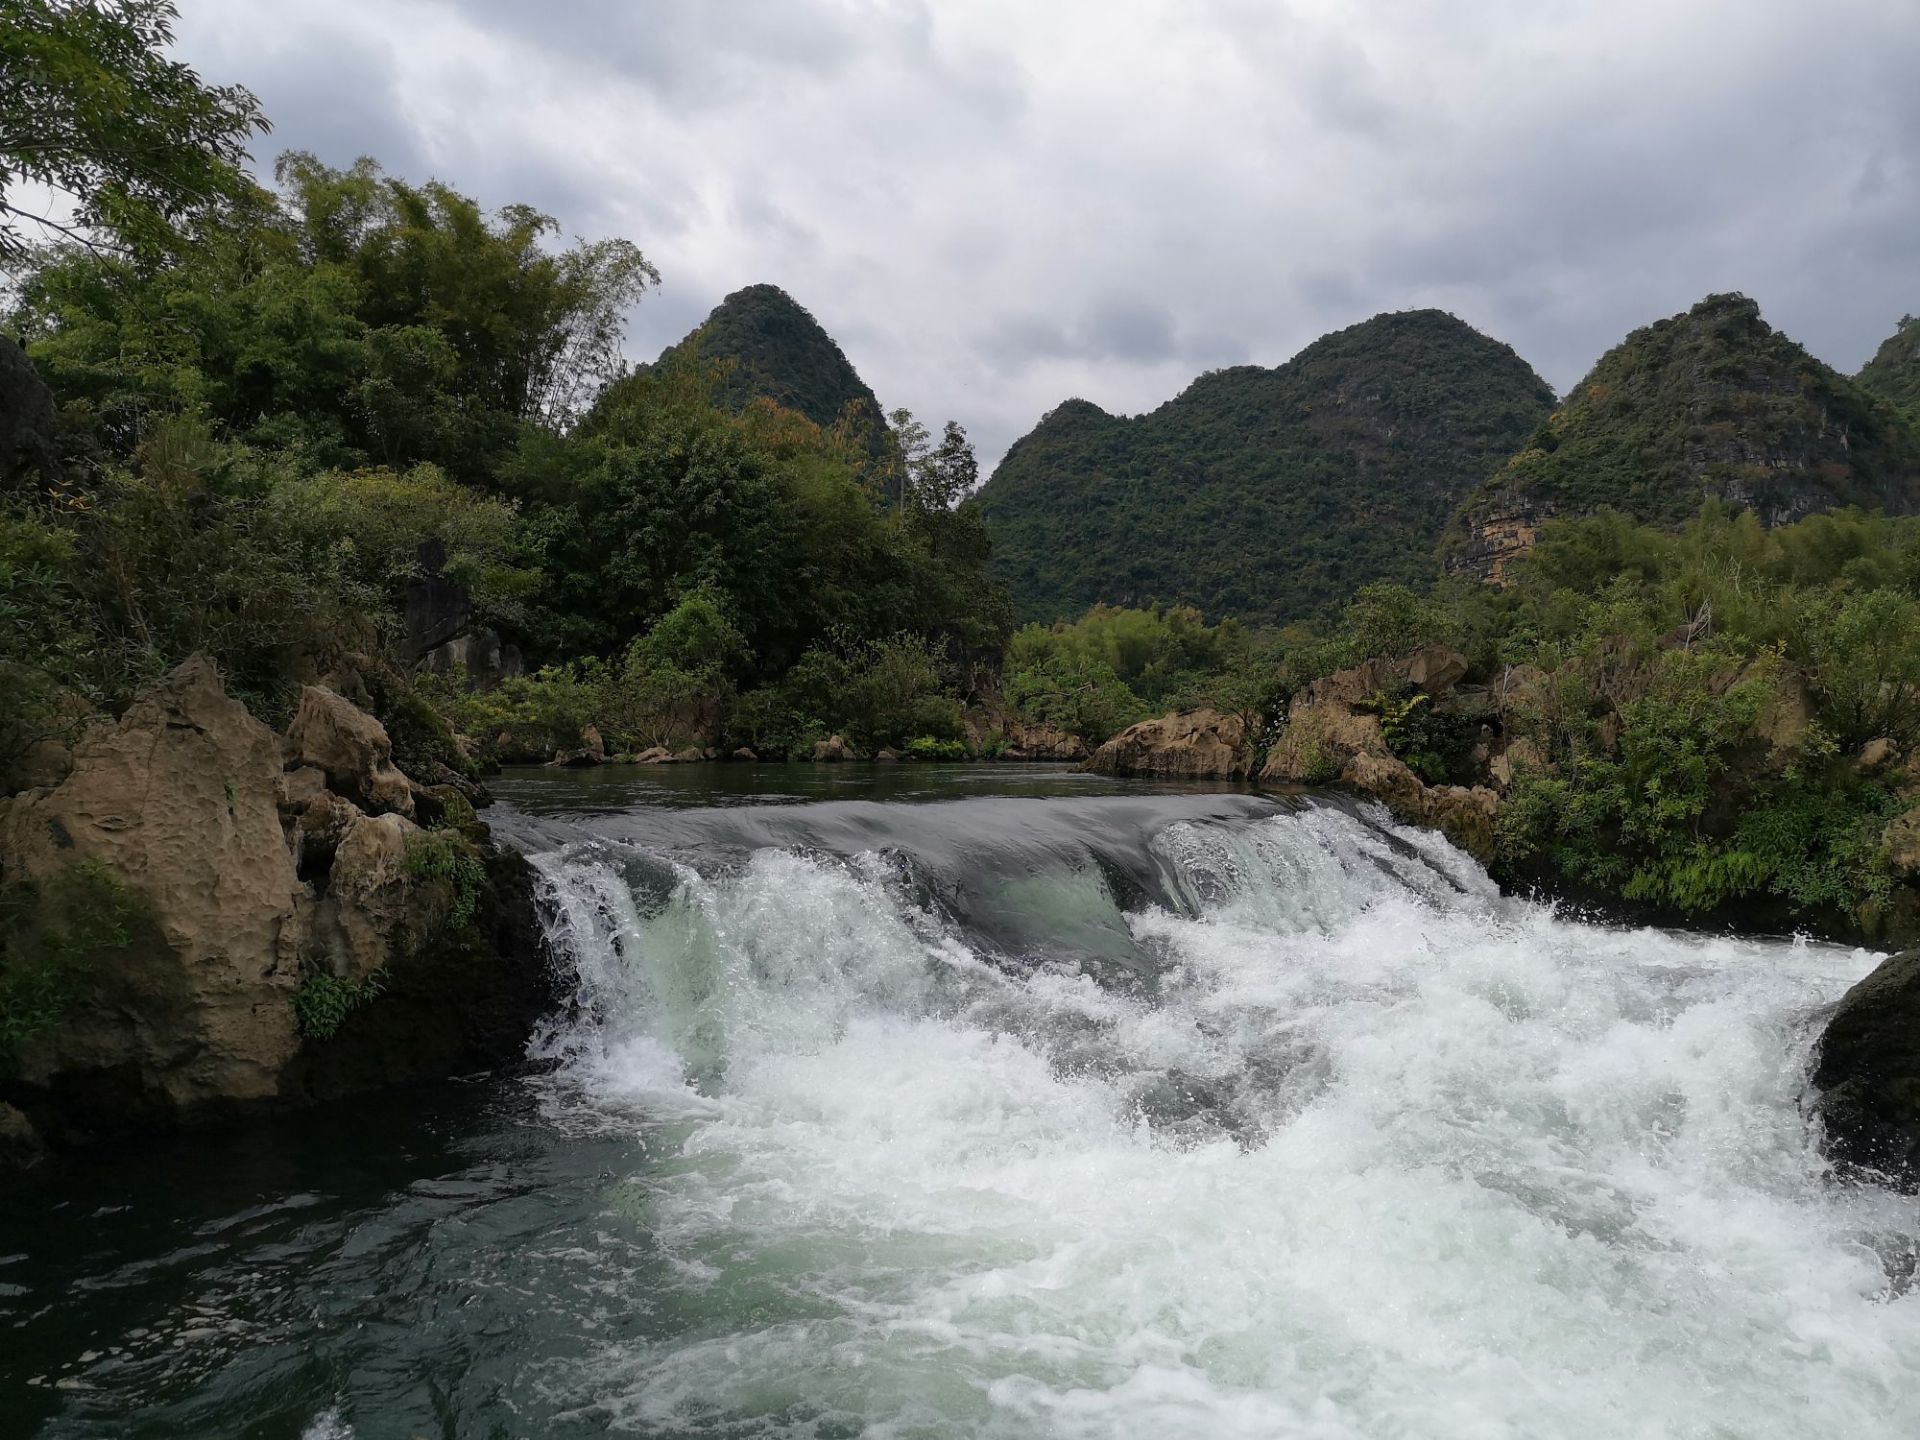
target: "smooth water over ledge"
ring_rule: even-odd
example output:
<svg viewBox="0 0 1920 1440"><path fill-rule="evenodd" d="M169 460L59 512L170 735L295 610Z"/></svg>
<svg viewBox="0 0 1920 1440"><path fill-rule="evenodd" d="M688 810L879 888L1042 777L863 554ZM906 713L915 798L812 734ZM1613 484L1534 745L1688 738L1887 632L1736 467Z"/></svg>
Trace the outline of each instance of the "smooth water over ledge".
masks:
<svg viewBox="0 0 1920 1440"><path fill-rule="evenodd" d="M1838 947L1600 927L1500 896L1468 857L1367 807L994 766L632 768L507 776L495 826L533 854L577 997L534 1040L550 1072L375 1097L260 1128L79 1162L0 1186L0 1432L60 1436L721 1436L1908 1437L1920 1432L1920 1318L1913 1199L1832 1183L1803 1110L1806 1057L1821 1013L1876 957Z"/></svg>

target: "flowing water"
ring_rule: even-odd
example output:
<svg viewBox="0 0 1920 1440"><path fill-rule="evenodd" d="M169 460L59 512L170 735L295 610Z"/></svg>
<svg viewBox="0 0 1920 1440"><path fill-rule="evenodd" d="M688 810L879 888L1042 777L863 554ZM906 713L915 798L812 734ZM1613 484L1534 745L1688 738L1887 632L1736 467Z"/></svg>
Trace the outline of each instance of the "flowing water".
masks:
<svg viewBox="0 0 1920 1440"><path fill-rule="evenodd" d="M0 1432L53 1436L530 1437L616 1434L717 1437L1912 1437L1920 1434L1920 1314L1914 1201L1832 1180L1804 1110L1807 1056L1820 1014L1876 957L1832 946L1604 926L1499 895L1476 864L1435 837L1328 799L1117 786L1072 775L996 770L689 770L509 778L495 826L533 854L574 999L534 1040L541 1071L363 1100L267 1127L69 1164L0 1198Z"/></svg>

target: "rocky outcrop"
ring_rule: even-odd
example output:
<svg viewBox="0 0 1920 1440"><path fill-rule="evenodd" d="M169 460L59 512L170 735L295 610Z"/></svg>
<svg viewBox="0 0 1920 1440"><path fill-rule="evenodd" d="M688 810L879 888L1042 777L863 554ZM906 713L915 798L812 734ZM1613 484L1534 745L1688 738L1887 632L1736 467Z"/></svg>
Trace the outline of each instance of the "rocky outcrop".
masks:
<svg viewBox="0 0 1920 1440"><path fill-rule="evenodd" d="M544 995L544 963L529 919L530 891L524 865L495 851L459 793L420 792L459 824L428 833L413 821L413 785L393 764L381 725L332 691L308 686L288 736L278 736L227 695L211 662L196 657L139 696L118 722L97 724L75 748L71 773L57 785L0 801L0 886L47 927L66 923L53 904L81 880L102 887L118 908L113 923L65 960L63 1003L9 1055L0 1094L54 1141L310 1099L461 1065L507 1059ZM354 1000L355 1014L324 1035L303 1018L302 997L329 983ZM411 1039L401 1050L376 1038L402 1029Z"/></svg>
<svg viewBox="0 0 1920 1440"><path fill-rule="evenodd" d="M56 480L58 472L60 423L54 397L23 350L11 340L0 336L0 491Z"/></svg>
<svg viewBox="0 0 1920 1440"><path fill-rule="evenodd" d="M1000 757L1005 760L1023 762L1082 763L1091 757L1083 738L1055 726L1013 724L1006 731L1007 746Z"/></svg>
<svg viewBox="0 0 1920 1440"><path fill-rule="evenodd" d="M414 807L411 781L393 764L391 743L386 731L375 718L343 696L323 686L303 686L297 711L287 733L289 760L295 765L313 767L324 774L329 786L369 813L393 813L412 818Z"/></svg>
<svg viewBox="0 0 1920 1440"><path fill-rule="evenodd" d="M556 752L550 764L561 767L584 767L606 763L608 757L603 738L597 727L589 724L580 731L578 746Z"/></svg>
<svg viewBox="0 0 1920 1440"><path fill-rule="evenodd" d="M1144 776L1184 779L1240 779L1250 777L1256 759L1246 723L1240 716L1201 709L1136 723L1108 740L1095 751L1086 768L1092 772L1119 776Z"/></svg>
<svg viewBox="0 0 1920 1440"><path fill-rule="evenodd" d="M835 734L814 744L811 754L811 761L819 763L836 763L858 758L841 735Z"/></svg>
<svg viewBox="0 0 1920 1440"><path fill-rule="evenodd" d="M1819 1095L1818 1107L1828 1154L1845 1168L1885 1176L1908 1190L1920 1189L1920 950L1907 950L1888 959L1846 993L1831 1016L1820 1039L1812 1082Z"/></svg>
<svg viewBox="0 0 1920 1440"><path fill-rule="evenodd" d="M1457 844L1484 859L1492 854L1500 794L1491 785L1429 785L1390 749L1380 710L1389 697L1417 698L1423 704L1451 703L1465 723L1498 709L1503 691L1491 686L1465 690L1460 684L1469 671L1465 658L1445 647L1429 646L1398 661L1375 661L1322 678L1294 698L1284 727L1260 772L1262 782L1278 784L1345 784L1379 799L1403 822L1439 829ZM1511 783L1512 759L1484 742L1476 754L1481 766Z"/></svg>

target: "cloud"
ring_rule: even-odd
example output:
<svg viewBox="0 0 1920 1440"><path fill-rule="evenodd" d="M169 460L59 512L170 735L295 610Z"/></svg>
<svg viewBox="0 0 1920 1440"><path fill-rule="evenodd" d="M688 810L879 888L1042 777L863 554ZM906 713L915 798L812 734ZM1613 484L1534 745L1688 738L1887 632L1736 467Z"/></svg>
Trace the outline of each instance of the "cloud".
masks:
<svg viewBox="0 0 1920 1440"><path fill-rule="evenodd" d="M644 358L676 339L728 291L762 279L783 285L823 321L886 403L965 422L989 459L1070 394L1125 414L1161 404L1212 365L1281 361L1323 332L1386 310L1439 304L1511 344L1562 390L1627 331L1717 290L1747 290L1775 323L1841 369L1856 369L1901 314L1919 309L1920 37L1909 0L1695 0L1573 0L1546 7L1529 0L1093 0L970 0L966 5L853 0L524 4L511 0L200 0L183 19L180 51L210 77L253 86L278 124L274 140L340 162L371 152L401 174L434 173L491 204L524 199L558 215L568 234L629 236L662 270L664 286L635 313L628 348Z"/></svg>

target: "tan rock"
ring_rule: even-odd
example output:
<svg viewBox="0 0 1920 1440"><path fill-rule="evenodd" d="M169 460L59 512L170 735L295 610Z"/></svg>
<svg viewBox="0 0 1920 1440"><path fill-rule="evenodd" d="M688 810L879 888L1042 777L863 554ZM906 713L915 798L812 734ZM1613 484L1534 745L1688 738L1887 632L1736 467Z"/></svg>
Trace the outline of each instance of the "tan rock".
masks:
<svg viewBox="0 0 1920 1440"><path fill-rule="evenodd" d="M295 929L297 879L276 802L282 763L281 740L225 693L212 662L196 656L137 698L117 724L95 726L76 748L72 775L51 790L18 797L0 818L0 846L10 877L57 886L77 862L93 861L131 890L151 916L129 948L88 971L57 1027L28 1039L19 1050L18 1078L30 1085L69 1084L127 1095L127 1105L161 1113L273 1095L280 1070L298 1045L290 1000L299 983Z"/></svg>
<svg viewBox="0 0 1920 1440"><path fill-rule="evenodd" d="M325 774L329 787L348 798L369 814L394 813L413 818L412 788L406 776L393 764L390 738L377 719L329 688L304 686L287 738L292 764L316 767Z"/></svg>
<svg viewBox="0 0 1920 1440"><path fill-rule="evenodd" d="M653 746L641 752L634 757L635 764L659 764L672 762L673 757L672 752L663 746Z"/></svg>
<svg viewBox="0 0 1920 1440"><path fill-rule="evenodd" d="M754 750L746 746L740 746L732 754L732 759L741 762L756 762L759 758Z"/></svg>
<svg viewBox="0 0 1920 1440"><path fill-rule="evenodd" d="M843 762L853 757L843 736L836 734L816 743L813 748L811 758L814 762L827 763Z"/></svg>
<svg viewBox="0 0 1920 1440"><path fill-rule="evenodd" d="M1089 760L1086 768L1097 773L1192 779L1245 778L1251 774L1254 761L1244 719L1207 708L1136 723L1104 743Z"/></svg>
<svg viewBox="0 0 1920 1440"><path fill-rule="evenodd" d="M8 1168L24 1168L37 1162L44 1154L44 1143L26 1115L10 1104L0 1103L0 1170Z"/></svg>
<svg viewBox="0 0 1920 1440"><path fill-rule="evenodd" d="M1259 775L1267 782L1299 784L1328 783L1340 777L1349 759L1355 755L1389 756L1377 716L1350 710L1346 703L1337 700L1308 698L1297 701L1289 711L1288 721Z"/></svg>
<svg viewBox="0 0 1920 1440"><path fill-rule="evenodd" d="M1503 792L1511 787L1516 776L1523 772L1550 773L1551 765L1537 743L1530 738L1522 736L1513 740L1499 753L1492 756L1487 767L1498 791Z"/></svg>
<svg viewBox="0 0 1920 1440"><path fill-rule="evenodd" d="M1920 880L1920 806L1902 814L1889 823L1882 835L1889 866L1897 877L1906 881Z"/></svg>
<svg viewBox="0 0 1920 1440"><path fill-rule="evenodd" d="M875 753L874 760L878 763L890 764L899 762L901 758L900 754L889 747L883 747Z"/></svg>
<svg viewBox="0 0 1920 1440"><path fill-rule="evenodd" d="M421 886L409 873L408 845L424 833L405 816L356 816L337 846L325 896L313 909L306 959L312 967L355 983L417 948L444 913L444 904L422 903Z"/></svg>
<svg viewBox="0 0 1920 1440"><path fill-rule="evenodd" d="M1003 758L1016 761L1075 763L1086 761L1089 757L1087 746L1081 737L1051 725L1022 725L1017 723L1009 725L1006 734L1008 745Z"/></svg>
<svg viewBox="0 0 1920 1440"><path fill-rule="evenodd" d="M1465 657L1448 647L1440 645L1430 645L1414 652L1405 662L1405 675L1409 682L1426 693L1436 697L1451 691L1467 674L1469 666Z"/></svg>
<svg viewBox="0 0 1920 1440"><path fill-rule="evenodd" d="M1891 738L1879 737L1866 742L1856 760L1856 767L1864 773L1873 773L1883 769L1897 757L1897 748Z"/></svg>

